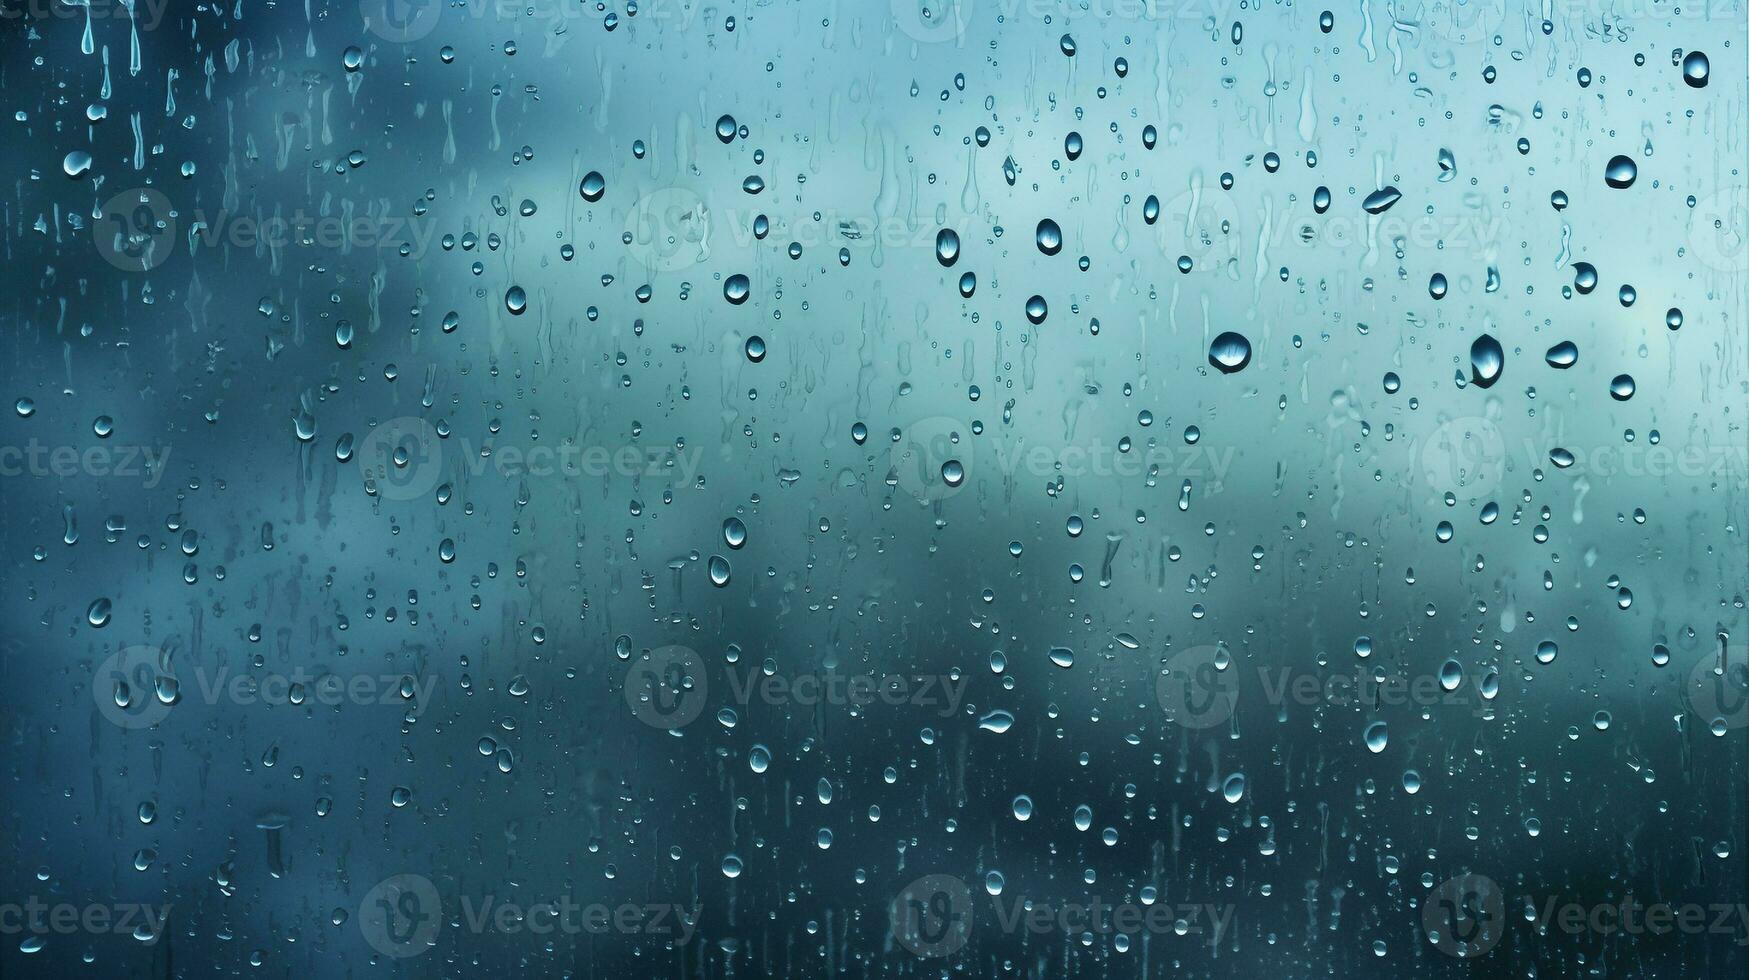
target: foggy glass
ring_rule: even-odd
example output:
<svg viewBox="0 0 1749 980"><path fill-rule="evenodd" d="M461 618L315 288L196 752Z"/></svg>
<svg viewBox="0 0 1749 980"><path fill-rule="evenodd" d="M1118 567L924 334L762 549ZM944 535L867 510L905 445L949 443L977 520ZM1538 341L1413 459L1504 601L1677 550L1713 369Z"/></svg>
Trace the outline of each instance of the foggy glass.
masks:
<svg viewBox="0 0 1749 980"><path fill-rule="evenodd" d="M339 0L219 3L0 0L0 88L7 106L0 560L5 561L0 976L1737 977L1749 956L1745 491L1746 16L1739 0L1288 2Z"/></svg>

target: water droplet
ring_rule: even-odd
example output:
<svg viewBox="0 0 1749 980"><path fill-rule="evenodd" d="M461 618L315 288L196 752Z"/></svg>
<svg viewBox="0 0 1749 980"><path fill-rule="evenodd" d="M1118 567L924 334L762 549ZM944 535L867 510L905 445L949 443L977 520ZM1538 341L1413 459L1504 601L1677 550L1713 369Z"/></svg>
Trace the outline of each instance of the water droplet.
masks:
<svg viewBox="0 0 1749 980"><path fill-rule="evenodd" d="M580 182L580 195L588 202L593 203L598 201L603 197L605 190L605 179L598 171L589 171Z"/></svg>
<svg viewBox="0 0 1749 980"><path fill-rule="evenodd" d="M1684 56L1681 67L1684 81L1689 86L1697 89L1706 87L1709 79L1710 65L1707 55L1699 51L1690 51Z"/></svg>
<svg viewBox="0 0 1749 980"><path fill-rule="evenodd" d="M1442 665L1439 679L1442 688L1448 692L1456 690L1461 683L1463 675L1462 666L1456 659L1449 659Z"/></svg>
<svg viewBox="0 0 1749 980"><path fill-rule="evenodd" d="M1011 728L1015 719L1009 711L997 709L988 713L979 720L978 726L981 730L997 734L1003 734Z"/></svg>
<svg viewBox="0 0 1749 980"><path fill-rule="evenodd" d="M965 471L962 463L956 459L949 459L942 464L940 472L943 482L950 487L959 487L965 479Z"/></svg>
<svg viewBox="0 0 1749 980"><path fill-rule="evenodd" d="M1222 791L1223 798L1230 804L1239 802L1243 797L1246 786L1245 776L1241 773L1235 773L1228 776L1223 784Z"/></svg>
<svg viewBox="0 0 1749 980"><path fill-rule="evenodd" d="M1386 212L1401 199L1401 192L1393 186L1387 186L1369 194L1364 200L1362 206L1367 213L1377 215Z"/></svg>
<svg viewBox="0 0 1749 980"><path fill-rule="evenodd" d="M1231 374L1241 370L1247 366L1252 356L1250 341L1244 336L1236 332L1227 331L1219 334L1211 345L1208 356L1209 363L1224 374Z"/></svg>
<svg viewBox="0 0 1749 980"><path fill-rule="evenodd" d="M724 297L731 305L740 305L747 301L750 294L750 280L745 274L733 274L725 280L723 290Z"/></svg>
<svg viewBox="0 0 1749 980"><path fill-rule="evenodd" d="M76 150L66 154L63 163L64 172L68 177L76 179L83 177L90 169L93 163L93 159L90 153L82 150Z"/></svg>
<svg viewBox="0 0 1749 980"><path fill-rule="evenodd" d="M1048 217L1038 222L1035 234L1035 241L1040 252L1046 255L1055 255L1060 252L1062 245L1062 236L1060 228L1056 222Z"/></svg>
<svg viewBox="0 0 1749 980"><path fill-rule="evenodd" d="M1498 381L1503 371L1504 352L1499 342L1491 334L1483 334L1472 343L1470 350L1471 368L1471 380L1477 387L1487 389Z"/></svg>
<svg viewBox="0 0 1749 980"><path fill-rule="evenodd" d="M1605 170L1605 181L1610 188L1624 189L1632 186L1637 177L1637 166L1631 158L1625 155L1616 155L1609 160Z"/></svg>
<svg viewBox="0 0 1749 980"><path fill-rule="evenodd" d="M943 268L953 266L959 258L961 246L959 237L953 229L943 228L937 232L935 248L937 260Z"/></svg>

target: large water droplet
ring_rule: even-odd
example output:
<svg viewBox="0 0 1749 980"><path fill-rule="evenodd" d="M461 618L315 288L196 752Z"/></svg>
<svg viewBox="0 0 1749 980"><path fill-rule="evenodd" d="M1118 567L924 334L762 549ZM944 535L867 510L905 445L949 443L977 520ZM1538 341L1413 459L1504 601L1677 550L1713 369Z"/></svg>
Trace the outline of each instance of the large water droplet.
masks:
<svg viewBox="0 0 1749 980"><path fill-rule="evenodd" d="M724 297L731 305L741 305L747 300L750 294L750 280L745 274L733 274L725 280L723 290Z"/></svg>
<svg viewBox="0 0 1749 980"><path fill-rule="evenodd" d="M1234 773L1227 777L1223 784L1222 790L1223 798L1229 803L1237 803L1242 799L1246 786L1245 776L1241 773Z"/></svg>
<svg viewBox="0 0 1749 980"><path fill-rule="evenodd" d="M1472 343L1470 353L1472 371L1471 380L1476 386L1484 389L1490 387L1499 380L1503 370L1504 352L1499 342L1491 334L1483 334Z"/></svg>
<svg viewBox="0 0 1749 980"><path fill-rule="evenodd" d="M1363 201L1363 209L1370 214L1381 214L1387 211L1401 199L1401 192L1393 186L1387 186L1369 194Z"/></svg>
<svg viewBox="0 0 1749 980"><path fill-rule="evenodd" d="M1683 77L1686 84L1693 88L1703 88L1708 84L1710 69L1710 64L1706 54L1699 51L1690 51L1684 57L1681 65Z"/></svg>
<svg viewBox="0 0 1749 980"><path fill-rule="evenodd" d="M1035 240L1038 248L1044 255L1054 255L1061 251L1062 243L1062 236L1060 228L1056 222L1048 217L1038 222L1035 234Z"/></svg>
<svg viewBox="0 0 1749 980"><path fill-rule="evenodd" d="M93 159L90 153L82 150L77 150L67 153L63 162L64 173L69 177L77 179L83 177L91 168Z"/></svg>
<svg viewBox="0 0 1749 980"><path fill-rule="evenodd" d="M1211 344L1208 356L1209 363L1224 374L1232 374L1246 367L1251 359L1252 351L1249 340L1238 332L1227 331L1218 335Z"/></svg>
<svg viewBox="0 0 1749 980"><path fill-rule="evenodd" d="M1605 181L1608 186L1617 189L1624 189L1632 186L1637 177L1637 166L1631 158L1625 155L1616 155L1609 160L1605 170Z"/></svg>
<svg viewBox="0 0 1749 980"><path fill-rule="evenodd" d="M598 201L603 197L605 190L605 179L598 171L591 171L585 175L580 184L580 194L587 201L592 203Z"/></svg>
<svg viewBox="0 0 1749 980"><path fill-rule="evenodd" d="M944 267L951 267L956 263L960 253L961 245L959 237L953 229L944 228L937 232L936 241L936 256L939 263Z"/></svg>
<svg viewBox="0 0 1749 980"><path fill-rule="evenodd" d="M1015 719L1009 711L999 709L990 712L980 719L978 725L981 730L997 734L1003 734L1011 728Z"/></svg>

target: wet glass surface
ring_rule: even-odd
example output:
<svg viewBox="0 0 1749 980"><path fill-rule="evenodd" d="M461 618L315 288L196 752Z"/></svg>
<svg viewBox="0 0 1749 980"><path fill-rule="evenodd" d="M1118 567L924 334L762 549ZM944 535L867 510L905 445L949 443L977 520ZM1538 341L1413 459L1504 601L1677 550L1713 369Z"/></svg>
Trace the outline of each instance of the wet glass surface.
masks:
<svg viewBox="0 0 1749 980"><path fill-rule="evenodd" d="M0 536L5 787L0 812L0 976L1737 977L1749 959L1745 490L1746 30L1742 4L1122 2L596 2L0 0L7 168Z"/></svg>

